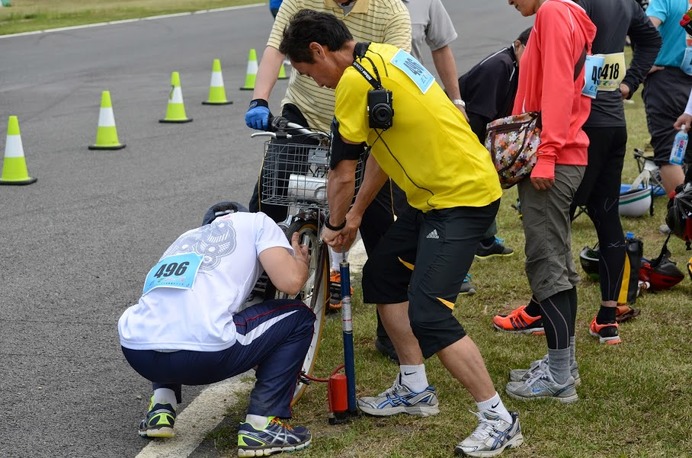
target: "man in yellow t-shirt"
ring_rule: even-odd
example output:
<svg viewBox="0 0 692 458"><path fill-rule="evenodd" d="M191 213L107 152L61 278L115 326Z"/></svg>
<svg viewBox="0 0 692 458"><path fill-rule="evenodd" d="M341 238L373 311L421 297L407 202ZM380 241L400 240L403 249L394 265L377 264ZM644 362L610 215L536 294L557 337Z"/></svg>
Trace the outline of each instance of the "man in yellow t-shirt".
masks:
<svg viewBox="0 0 692 458"><path fill-rule="evenodd" d="M386 416L402 413L425 416L439 413L436 390L428 383L423 359L436 354L451 374L466 387L477 403L479 423L476 431L456 446L457 452L472 456L494 455L523 442L517 413L507 411L493 385L478 349L452 312L463 280L473 260L478 243L497 213L501 195L499 181L489 155L470 128L463 115L447 97L429 72L406 51L387 44L356 42L344 24L333 15L303 9L296 14L285 31L279 50L288 57L297 72L314 80L318 85L335 89L335 134L342 140L332 150L328 187L329 215L321 238L338 251L348 249L353 242L365 209L388 177L403 189L412 208L400 215L380 241L364 266L363 294L364 302L377 304L384 326L394 345L400 361L400 372L392 387L377 396L360 398L357 405L366 414ZM356 164L364 143L371 147L363 182L352 207Z"/></svg>

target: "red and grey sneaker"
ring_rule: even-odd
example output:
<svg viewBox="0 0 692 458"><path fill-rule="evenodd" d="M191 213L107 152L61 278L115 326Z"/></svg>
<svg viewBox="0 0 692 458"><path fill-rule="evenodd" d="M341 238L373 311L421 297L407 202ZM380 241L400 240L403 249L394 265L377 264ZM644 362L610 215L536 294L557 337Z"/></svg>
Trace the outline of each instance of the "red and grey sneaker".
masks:
<svg viewBox="0 0 692 458"><path fill-rule="evenodd" d="M541 316L533 317L529 315L525 312L526 305L523 305L511 311L508 315L497 315L493 317L493 326L498 330L508 332L526 334L541 335L545 335Z"/></svg>
<svg viewBox="0 0 692 458"><path fill-rule="evenodd" d="M632 307L626 304L618 304L616 308L616 322L621 323L629 320L636 317L640 314L640 310Z"/></svg>
<svg viewBox="0 0 692 458"><path fill-rule="evenodd" d="M593 336L599 338L599 343L604 343L608 345L616 345L621 343L621 339L619 335L617 322L613 323L599 324L596 322L596 318L594 318L591 323L589 329L589 333Z"/></svg>

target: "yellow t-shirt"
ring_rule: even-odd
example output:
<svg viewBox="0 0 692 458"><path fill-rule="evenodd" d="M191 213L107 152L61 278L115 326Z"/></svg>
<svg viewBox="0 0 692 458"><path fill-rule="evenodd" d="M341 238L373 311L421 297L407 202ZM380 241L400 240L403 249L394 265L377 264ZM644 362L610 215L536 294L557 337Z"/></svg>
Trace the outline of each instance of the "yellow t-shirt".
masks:
<svg viewBox="0 0 692 458"><path fill-rule="evenodd" d="M367 93L372 87L354 67L347 68L335 89L336 99L335 115L339 123L339 133L349 142L365 142L372 147L371 152L382 169L405 191L409 203L417 209L425 211L463 206L479 207L487 205L500 198L502 193L497 174L487 150L478 140L463 116L435 81L424 93L405 72L390 63L399 50L391 45L372 43L366 54L372 61L361 59L361 64L371 75L375 76L372 65L376 65L383 87L391 91L394 114L392 127L384 131L369 128L367 109ZM409 62L415 72L417 62Z"/></svg>
<svg viewBox="0 0 692 458"><path fill-rule="evenodd" d="M403 49L410 50L411 44L411 24L408 11L401 0L357 0L348 14L333 0L284 0L274 22L267 45L278 49L285 29L293 16L301 9L309 9L333 14L344 22L356 41L387 43ZM334 90L320 87L309 77L300 75L292 68L286 94L281 104L291 103L297 106L305 117L310 126L328 133L334 112Z"/></svg>

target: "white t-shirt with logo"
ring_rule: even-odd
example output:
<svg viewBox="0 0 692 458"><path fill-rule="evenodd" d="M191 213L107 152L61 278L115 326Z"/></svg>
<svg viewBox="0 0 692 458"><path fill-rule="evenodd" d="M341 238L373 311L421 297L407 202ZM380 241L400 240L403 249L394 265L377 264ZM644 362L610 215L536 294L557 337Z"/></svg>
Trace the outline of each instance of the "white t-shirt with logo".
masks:
<svg viewBox="0 0 692 458"><path fill-rule="evenodd" d="M121 345L129 349L171 351L181 350L202 351L220 351L233 345L237 339L233 316L246 300L262 271L258 258L260 252L273 247L283 247L294 253L283 231L265 213L235 213L218 218L212 223L189 231L181 235L166 251L159 262L148 274L144 292L138 303L128 308L119 319L118 326ZM150 280L170 274L172 279L185 270L177 266L173 261L192 258L200 260L195 276L192 267L187 270L188 279L193 279L190 286L151 286Z"/></svg>

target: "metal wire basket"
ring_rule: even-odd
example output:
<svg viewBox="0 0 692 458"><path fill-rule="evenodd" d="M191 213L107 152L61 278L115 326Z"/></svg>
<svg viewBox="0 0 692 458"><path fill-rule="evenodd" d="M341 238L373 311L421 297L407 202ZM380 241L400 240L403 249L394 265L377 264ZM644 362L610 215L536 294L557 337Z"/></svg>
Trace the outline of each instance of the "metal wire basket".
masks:
<svg viewBox="0 0 692 458"><path fill-rule="evenodd" d="M303 205L324 210L328 210L327 191L327 183L330 153L328 145L312 145L296 143L282 143L274 141L267 141L265 145L264 161L262 166L260 180L260 195L261 203L283 206ZM357 166L356 175L356 191L362 180L362 159Z"/></svg>
<svg viewBox="0 0 692 458"><path fill-rule="evenodd" d="M294 143L281 143L269 141L265 143L265 152L260 181L261 185L261 203L268 204L289 206L301 203L327 210L327 178L329 167L329 151L327 147Z"/></svg>

